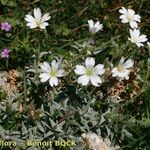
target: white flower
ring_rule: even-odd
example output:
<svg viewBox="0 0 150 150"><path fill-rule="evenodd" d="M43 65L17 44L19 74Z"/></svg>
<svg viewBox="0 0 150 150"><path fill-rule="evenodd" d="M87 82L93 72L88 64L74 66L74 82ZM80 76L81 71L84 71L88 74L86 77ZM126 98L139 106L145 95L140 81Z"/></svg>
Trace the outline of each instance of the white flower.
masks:
<svg viewBox="0 0 150 150"><path fill-rule="evenodd" d="M94 67L95 63L95 59L91 57L89 57L85 59L85 66L80 65L76 65L76 66L75 70L74 70L77 75L81 75L78 79L77 81L80 85L81 83L83 87L84 86L88 84L90 82L93 84L91 85L98 86L100 85L98 84L103 82L102 81L99 75L102 75L105 71L104 66L103 64L99 64Z"/></svg>
<svg viewBox="0 0 150 150"><path fill-rule="evenodd" d="M124 79L128 80L129 78L130 69L128 69L132 67L134 63L132 59L130 59L125 62L124 63L125 59L126 58L122 57L117 67L114 67L112 70L112 75L113 77L117 77L120 81Z"/></svg>
<svg viewBox="0 0 150 150"><path fill-rule="evenodd" d="M104 141L102 137L97 135L98 134L92 133L86 133L88 134L84 133L83 132L82 137L85 142L89 147L90 149L95 150L116 150L120 148L119 146L114 146L116 147L112 146L111 147L111 143L109 139L105 139Z"/></svg>
<svg viewBox="0 0 150 150"><path fill-rule="evenodd" d="M25 20L28 22L27 25L28 26L32 29L35 28L40 27L38 28L44 29L50 24L45 21L47 21L52 17L48 15L50 14L47 13L42 16L40 8L34 8L34 17L28 14L29 15L25 15Z"/></svg>
<svg viewBox="0 0 150 150"><path fill-rule="evenodd" d="M130 38L127 39L134 43L139 47L143 46L143 44L142 43L147 41L148 40L146 36L147 35L142 34L141 36L140 34L140 30L136 29L132 29L134 30L130 29Z"/></svg>
<svg viewBox="0 0 150 150"><path fill-rule="evenodd" d="M137 28L138 27L137 22L140 22L141 20L141 19L140 15L136 14L135 15L135 11L131 9L126 9L125 7L121 7L123 8L118 11L122 14L119 18L119 19L123 19L120 21L123 23L128 23L128 21L132 29L133 28Z"/></svg>
<svg viewBox="0 0 150 150"><path fill-rule="evenodd" d="M64 70L60 69L59 64L60 63L55 61L57 60L53 60L51 63L51 67L48 63L49 62L44 62L41 64L40 65L42 73L41 73L39 77L41 78L41 82L47 82L45 81L49 80L49 83L51 87L59 85L58 84L58 77L63 77L64 75Z"/></svg>
<svg viewBox="0 0 150 150"><path fill-rule="evenodd" d="M98 21L94 24L93 20L88 20L89 30L92 34L94 34L100 30L102 30L103 26L104 25L99 23L101 22Z"/></svg>

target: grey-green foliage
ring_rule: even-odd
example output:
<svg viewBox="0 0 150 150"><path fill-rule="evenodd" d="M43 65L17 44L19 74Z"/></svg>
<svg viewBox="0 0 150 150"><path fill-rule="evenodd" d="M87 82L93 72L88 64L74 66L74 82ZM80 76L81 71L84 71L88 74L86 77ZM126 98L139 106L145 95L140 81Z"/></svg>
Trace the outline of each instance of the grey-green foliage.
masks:
<svg viewBox="0 0 150 150"><path fill-rule="evenodd" d="M124 1L110 0L85 0L81 1L67 0L62 1L50 0L33 1L25 0L15 1L17 0L1 0L2 6L0 12L0 22L8 21L12 24L12 29L9 33L1 32L0 41L0 48L9 47L11 51L11 57L9 60L8 68L6 69L6 60L0 58L0 70L7 70L15 67L20 73L20 78L17 82L19 93L8 96L6 91L0 88L0 137L5 140L17 141L17 146L14 150L23 150L45 149L41 147L27 147L26 140L38 140L38 141L70 139L76 141L77 145L76 147L61 148L65 150L81 150L86 148L81 137L82 133L92 132L96 133L104 138L108 136L113 145L120 145L121 149L136 150L141 149L146 150L150 150L150 133L149 129L150 125L149 115L150 109L150 93L149 52L146 44L140 49L127 40L129 36L129 25L120 23L118 10L123 6L127 8L132 8L142 16L142 21L139 25L141 33L146 33L149 38L149 2L145 0L138 1L134 0L132 2L129 0ZM135 79L138 83L139 89L136 95L130 97L133 85L130 80L124 83L130 85L124 88L126 91L122 93L121 99L111 97L111 91L117 81L111 77L111 68L113 63L114 67L119 61L122 56L134 59L135 61L134 71L138 74ZM86 87L81 87L77 82L77 77L74 72L74 66L78 64L83 64L86 57L91 56L96 59L96 64L101 63L105 65L106 73L102 78L103 83L100 87L96 88L90 85ZM52 89L48 83L40 83L39 76L40 71L39 66L40 62L46 61L50 62L57 58L61 58L66 70L66 76L60 79L60 85ZM49 12L52 18L49 21L49 25L46 31L32 30L27 27L24 19L25 15L32 11L36 7L40 7L43 13ZM104 26L104 30L90 38L87 21L88 19L99 20ZM53 146L49 150L60 149ZM91 38L93 43L91 44Z"/></svg>

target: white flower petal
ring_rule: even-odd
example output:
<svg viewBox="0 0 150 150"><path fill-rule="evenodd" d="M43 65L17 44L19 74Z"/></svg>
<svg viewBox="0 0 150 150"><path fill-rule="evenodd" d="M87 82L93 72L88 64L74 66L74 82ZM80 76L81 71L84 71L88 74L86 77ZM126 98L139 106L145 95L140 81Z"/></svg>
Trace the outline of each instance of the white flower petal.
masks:
<svg viewBox="0 0 150 150"><path fill-rule="evenodd" d="M46 22L44 22L42 23L38 26L42 29L46 29L46 26L50 25Z"/></svg>
<svg viewBox="0 0 150 150"><path fill-rule="evenodd" d="M89 57L85 59L85 65L87 68L92 67L94 67L95 63L95 59L93 57Z"/></svg>
<svg viewBox="0 0 150 150"><path fill-rule="evenodd" d="M137 28L138 26L136 22L134 21L130 21L130 24L131 28Z"/></svg>
<svg viewBox="0 0 150 150"><path fill-rule="evenodd" d="M36 20L42 19L41 18L41 12L40 8L34 8L34 16Z"/></svg>
<svg viewBox="0 0 150 150"><path fill-rule="evenodd" d="M133 20L139 22L141 22L141 16L136 14L136 15L133 16Z"/></svg>
<svg viewBox="0 0 150 150"><path fill-rule="evenodd" d="M49 81L49 83L51 87L56 86L58 85L58 81L57 77L51 77Z"/></svg>
<svg viewBox="0 0 150 150"><path fill-rule="evenodd" d="M53 69L57 70L59 65L58 61L57 63L55 59L51 61L51 65L52 69Z"/></svg>
<svg viewBox="0 0 150 150"><path fill-rule="evenodd" d="M141 43L137 43L135 44L139 47L145 46Z"/></svg>
<svg viewBox="0 0 150 150"><path fill-rule="evenodd" d="M27 23L27 27L28 26L32 29L36 28L37 26L37 24L33 23Z"/></svg>
<svg viewBox="0 0 150 150"><path fill-rule="evenodd" d="M146 34L145 36L144 34L139 37L139 42L146 42L148 40Z"/></svg>
<svg viewBox="0 0 150 150"><path fill-rule="evenodd" d="M104 74L105 71L104 66L103 64L99 64L95 66L94 69L96 74L100 75Z"/></svg>
<svg viewBox="0 0 150 150"><path fill-rule="evenodd" d="M135 15L135 11L131 9L128 9L128 12L130 15L131 16Z"/></svg>
<svg viewBox="0 0 150 150"><path fill-rule="evenodd" d="M35 18L33 16L29 15L25 15L25 20L28 22L32 22L30 23L35 22Z"/></svg>
<svg viewBox="0 0 150 150"><path fill-rule="evenodd" d="M132 59L127 60L124 64L124 66L127 70L127 68L131 68L132 67L134 63Z"/></svg>
<svg viewBox="0 0 150 150"><path fill-rule="evenodd" d="M83 87L84 86L88 84L90 79L88 76L84 75L80 76L77 80L77 81L80 85L81 83Z"/></svg>
<svg viewBox="0 0 150 150"><path fill-rule="evenodd" d="M125 7L121 7L123 8L118 11L122 14L127 14L127 9Z"/></svg>
<svg viewBox="0 0 150 150"><path fill-rule="evenodd" d="M119 78L124 78L129 75L130 71L126 69L127 70L122 71L124 72L119 72L118 75Z"/></svg>
<svg viewBox="0 0 150 150"><path fill-rule="evenodd" d="M63 77L64 75L64 70L60 69L56 71L58 72L56 73L57 77Z"/></svg>
<svg viewBox="0 0 150 150"><path fill-rule="evenodd" d="M41 21L42 23L49 20L51 17L50 15L49 17L49 13L47 13L43 15L41 19Z"/></svg>
<svg viewBox="0 0 150 150"><path fill-rule="evenodd" d="M93 20L88 20L89 28L90 31L94 26L94 24Z"/></svg>
<svg viewBox="0 0 150 150"><path fill-rule="evenodd" d="M120 62L118 63L122 63L120 64L124 63L125 59L126 58L122 56Z"/></svg>
<svg viewBox="0 0 150 150"><path fill-rule="evenodd" d="M53 82L56 87L58 84L58 78L56 77L52 77L51 79Z"/></svg>
<svg viewBox="0 0 150 150"><path fill-rule="evenodd" d="M123 19L123 20L127 18L125 15L121 15L119 18L119 19ZM127 21L128 21L128 20L127 19Z"/></svg>
<svg viewBox="0 0 150 150"><path fill-rule="evenodd" d="M41 82L46 82L50 77L48 73L41 73L39 76L40 79L41 77Z"/></svg>
<svg viewBox="0 0 150 150"><path fill-rule="evenodd" d="M99 23L101 22L97 21L94 26L96 28L101 24Z"/></svg>
<svg viewBox="0 0 150 150"><path fill-rule="evenodd" d="M112 76L115 77L119 74L118 73L117 67L116 67L112 69Z"/></svg>
<svg viewBox="0 0 150 150"><path fill-rule="evenodd" d="M100 30L102 30L103 26L101 23L96 29L96 33L97 32Z"/></svg>
<svg viewBox="0 0 150 150"><path fill-rule="evenodd" d="M128 23L130 21L128 19L124 19L120 22L124 23Z"/></svg>
<svg viewBox="0 0 150 150"><path fill-rule="evenodd" d="M77 75L82 75L86 73L86 68L84 66L80 65L76 65L76 66L75 70L74 70Z"/></svg>
<svg viewBox="0 0 150 150"><path fill-rule="evenodd" d="M133 37L139 37L140 35L140 30L136 29L134 29L132 33Z"/></svg>
<svg viewBox="0 0 150 150"><path fill-rule="evenodd" d="M42 71L47 72L49 73L51 70L51 68L49 64L47 63L49 62L43 62L40 66Z"/></svg>
<svg viewBox="0 0 150 150"><path fill-rule="evenodd" d="M99 76L95 75L95 76L90 77L90 80L92 84L93 85L97 87L100 86L99 83L102 83L101 78Z"/></svg>
<svg viewBox="0 0 150 150"><path fill-rule="evenodd" d="M126 75L125 78L127 81L129 79L129 75Z"/></svg>

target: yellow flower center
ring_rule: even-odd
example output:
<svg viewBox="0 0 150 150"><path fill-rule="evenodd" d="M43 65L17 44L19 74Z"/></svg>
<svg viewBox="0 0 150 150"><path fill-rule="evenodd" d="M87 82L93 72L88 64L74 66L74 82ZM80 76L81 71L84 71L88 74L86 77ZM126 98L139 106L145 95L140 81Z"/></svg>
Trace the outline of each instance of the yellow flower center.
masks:
<svg viewBox="0 0 150 150"><path fill-rule="evenodd" d="M40 19L36 20L37 27L38 26L41 24L41 20Z"/></svg>
<svg viewBox="0 0 150 150"><path fill-rule="evenodd" d="M124 64L120 64L117 66L117 70L120 72L124 71L125 69L123 65Z"/></svg>
<svg viewBox="0 0 150 150"><path fill-rule="evenodd" d="M138 38L136 37L135 36L132 40L133 43L138 43Z"/></svg>
<svg viewBox="0 0 150 150"><path fill-rule="evenodd" d="M49 73L49 74L51 77L55 77L56 75L56 70L54 70L52 69Z"/></svg>
<svg viewBox="0 0 150 150"><path fill-rule="evenodd" d="M130 21L132 21L132 17L129 13L127 16L127 19Z"/></svg>
<svg viewBox="0 0 150 150"><path fill-rule="evenodd" d="M88 76L92 76L93 74L93 68L89 68L87 69L86 70L86 75Z"/></svg>

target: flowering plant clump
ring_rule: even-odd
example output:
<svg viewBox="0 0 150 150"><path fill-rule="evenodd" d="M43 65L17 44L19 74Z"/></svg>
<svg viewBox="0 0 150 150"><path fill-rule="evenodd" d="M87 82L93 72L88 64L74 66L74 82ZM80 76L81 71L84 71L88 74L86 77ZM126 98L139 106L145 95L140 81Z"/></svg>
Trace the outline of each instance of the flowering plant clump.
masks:
<svg viewBox="0 0 150 150"><path fill-rule="evenodd" d="M145 0L139 2L135 0L131 1L127 0L123 2L119 1L102 1L94 0L90 1L86 0L78 1L69 0L61 1L39 1L41 0L27 1L5 0L1 0L0 20L1 20L0 44L1 48L0 55L0 135L1 139L0 144L0 149L27 150L127 150L150 150L149 132L150 122L149 118L150 102L150 46L149 37L150 33L149 26L149 3Z"/></svg>

